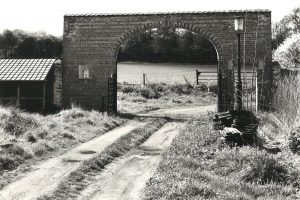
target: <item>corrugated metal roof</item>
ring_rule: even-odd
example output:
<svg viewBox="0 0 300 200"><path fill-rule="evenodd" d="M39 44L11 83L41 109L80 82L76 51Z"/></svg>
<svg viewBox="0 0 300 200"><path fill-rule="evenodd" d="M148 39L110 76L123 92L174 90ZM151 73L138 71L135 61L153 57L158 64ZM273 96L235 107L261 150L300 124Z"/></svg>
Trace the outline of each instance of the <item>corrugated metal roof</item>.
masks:
<svg viewBox="0 0 300 200"><path fill-rule="evenodd" d="M225 10L217 11L219 10L211 11L189 11L171 12L161 12L143 13L102 13L91 13L73 14L65 14L66 17L71 16L69 17L78 16L119 16L127 16L134 15L132 16L139 15L165 15L184 14L200 14L219 13L235 13L250 12L248 13L255 12L271 12L270 10L266 9L249 9L247 10Z"/></svg>
<svg viewBox="0 0 300 200"><path fill-rule="evenodd" d="M55 59L0 59L0 81L42 81L46 79L46 77L52 66L55 61Z"/></svg>

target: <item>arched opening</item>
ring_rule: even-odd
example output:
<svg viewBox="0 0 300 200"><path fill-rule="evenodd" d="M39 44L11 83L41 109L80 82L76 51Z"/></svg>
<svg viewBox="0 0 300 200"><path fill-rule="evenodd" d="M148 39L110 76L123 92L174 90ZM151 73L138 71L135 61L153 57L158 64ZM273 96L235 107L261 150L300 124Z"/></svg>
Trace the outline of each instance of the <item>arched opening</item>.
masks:
<svg viewBox="0 0 300 200"><path fill-rule="evenodd" d="M156 23L137 28L123 35L114 48L117 63L116 67L118 87L118 111L125 112L140 112L169 107L189 107L213 104L217 105L218 84L219 44L212 34L190 26L187 24L166 23Z"/></svg>

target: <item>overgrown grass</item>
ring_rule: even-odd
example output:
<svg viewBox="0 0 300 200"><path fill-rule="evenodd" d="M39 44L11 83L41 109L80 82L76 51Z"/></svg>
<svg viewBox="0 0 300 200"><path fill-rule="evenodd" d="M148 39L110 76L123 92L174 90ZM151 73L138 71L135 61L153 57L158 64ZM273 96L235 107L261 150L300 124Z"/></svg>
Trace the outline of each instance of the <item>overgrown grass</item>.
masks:
<svg viewBox="0 0 300 200"><path fill-rule="evenodd" d="M148 182L145 191L145 199L149 200L164 199L207 199L222 200L226 199L230 200L247 199L299 199L298 187L300 166L298 162L299 158L291 153L287 149L282 152L275 155L266 152L255 147L246 146L242 147L230 148L221 138L216 131L213 131L211 123L207 120L201 121L190 121L186 127L181 130L181 134L174 140L169 150L165 153L158 169L154 176Z"/></svg>
<svg viewBox="0 0 300 200"><path fill-rule="evenodd" d="M300 73L296 72L282 70L281 76L275 82L276 89L273 98L273 105L275 110L274 115L276 116L279 126L283 127L284 132L282 132L283 137L288 138L284 141L289 144L287 146L295 153L300 153L300 86Z"/></svg>
<svg viewBox="0 0 300 200"><path fill-rule="evenodd" d="M13 176L20 174L18 167L23 164L22 169L27 169L36 159L36 161L46 156L63 151L78 143L86 141L111 129L123 123L123 119L116 117L111 117L95 111L86 111L76 106L69 110L64 110L54 115L42 116L44 115L26 113L17 109L0 107L0 189L15 177ZM7 171L11 171L15 169L18 169L13 172L7 173Z"/></svg>
<svg viewBox="0 0 300 200"><path fill-rule="evenodd" d="M105 166L112 162L114 159L123 155L127 152L141 144L156 131L166 123L166 120L162 119L157 119L151 121L144 126L136 128L129 133L123 136L107 148L101 153L92 159L84 162L78 170L70 174L66 181L65 179L52 196L45 196L38 199L43 200L53 199L57 200L61 199L62 200L70 198L75 199L77 195L90 184L93 182L93 178L96 174L101 172Z"/></svg>
<svg viewBox="0 0 300 200"><path fill-rule="evenodd" d="M198 106L203 105L207 105L216 103L217 96L216 93L216 89L213 84L210 86L212 92L207 92L207 85L193 86L189 84L183 84L171 85L163 83L148 84L144 86L136 85L131 85L124 83L126 84L118 84L118 108L120 112L131 113L145 112L162 108L178 106L187 106L194 105Z"/></svg>
<svg viewBox="0 0 300 200"><path fill-rule="evenodd" d="M276 86L276 90L274 95L273 104L278 117L283 123L287 125L287 127L299 126L300 124L300 74L287 73L278 80L275 82Z"/></svg>

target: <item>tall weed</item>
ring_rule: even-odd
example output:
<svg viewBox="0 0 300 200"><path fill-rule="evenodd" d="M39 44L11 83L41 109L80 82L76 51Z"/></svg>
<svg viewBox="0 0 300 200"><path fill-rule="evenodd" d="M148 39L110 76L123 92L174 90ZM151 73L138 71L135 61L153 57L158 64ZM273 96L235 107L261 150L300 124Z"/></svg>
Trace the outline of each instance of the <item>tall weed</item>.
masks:
<svg viewBox="0 0 300 200"><path fill-rule="evenodd" d="M273 102L274 108L280 120L289 127L300 125L300 87L299 89L300 83L300 74L294 74L290 73L285 75L275 82L276 89L275 93L273 97Z"/></svg>

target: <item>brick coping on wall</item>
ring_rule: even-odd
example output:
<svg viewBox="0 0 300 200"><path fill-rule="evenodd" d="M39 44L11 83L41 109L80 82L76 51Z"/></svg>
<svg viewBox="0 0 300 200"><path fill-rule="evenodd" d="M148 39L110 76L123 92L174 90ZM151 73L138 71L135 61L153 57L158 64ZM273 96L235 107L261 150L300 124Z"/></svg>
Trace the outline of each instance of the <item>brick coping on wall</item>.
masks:
<svg viewBox="0 0 300 200"><path fill-rule="evenodd" d="M128 16L133 16L152 15L165 15L184 14L207 14L226 13L243 13L247 12L251 13L260 12L271 12L270 10L266 9L251 9L247 10L227 10L217 11L219 10L211 11L189 11L171 12L158 12L142 13L136 12L138 13L90 13L72 14L66 14L63 16L81 16L79 17L86 16Z"/></svg>

